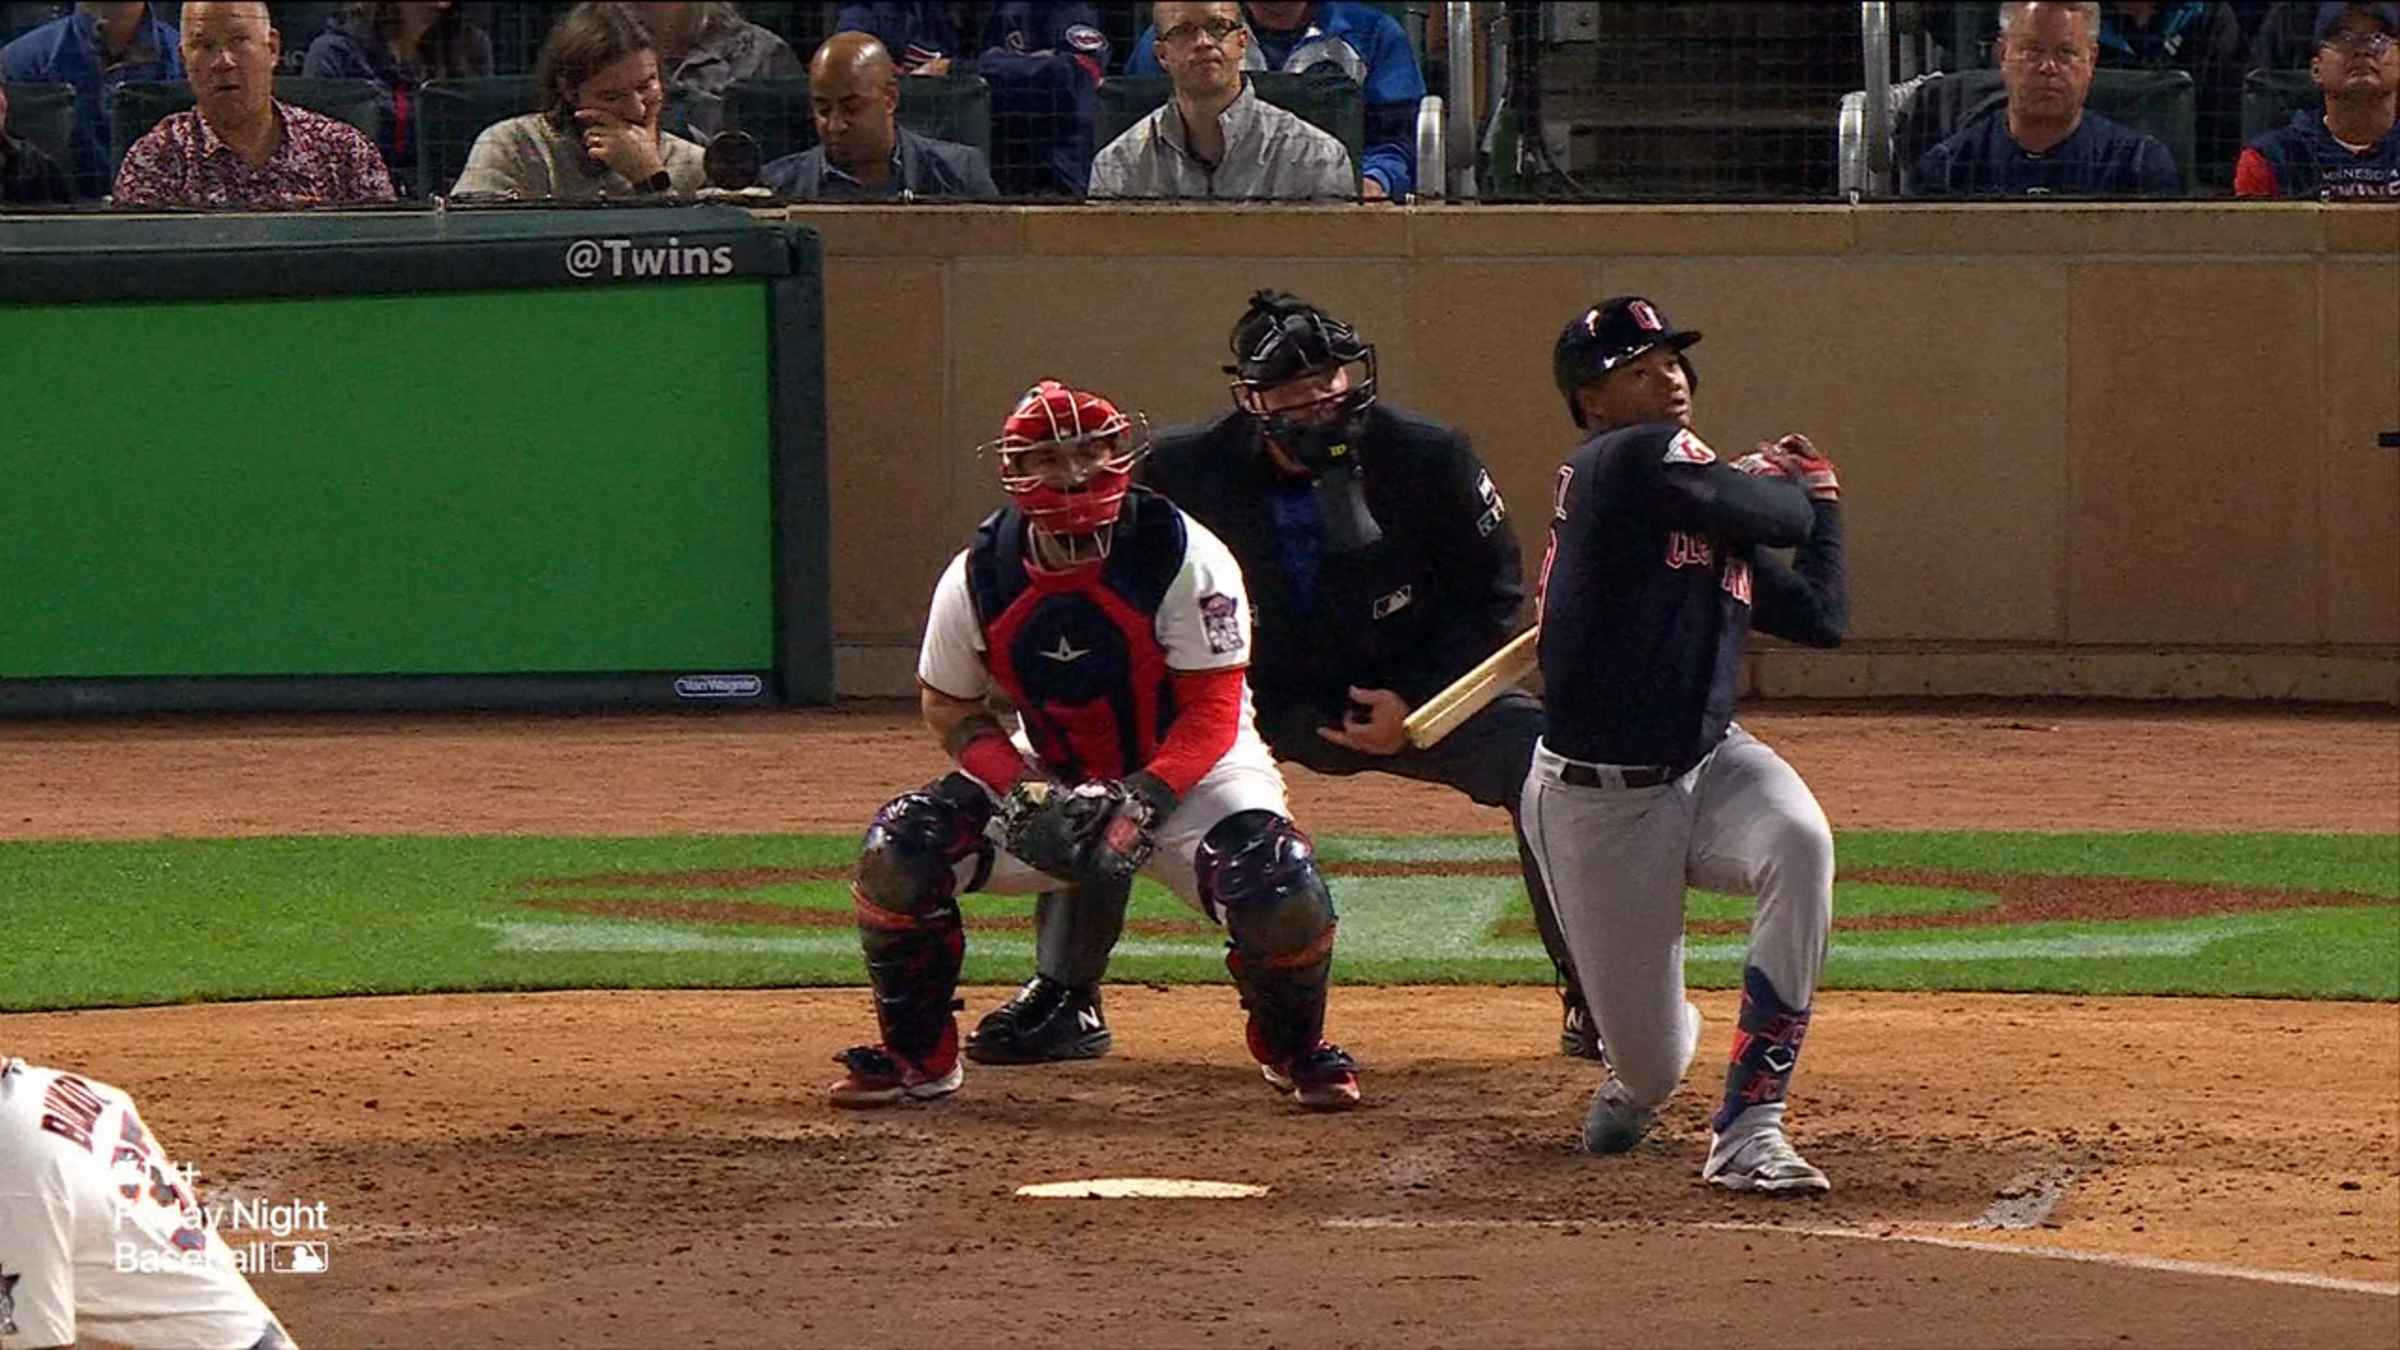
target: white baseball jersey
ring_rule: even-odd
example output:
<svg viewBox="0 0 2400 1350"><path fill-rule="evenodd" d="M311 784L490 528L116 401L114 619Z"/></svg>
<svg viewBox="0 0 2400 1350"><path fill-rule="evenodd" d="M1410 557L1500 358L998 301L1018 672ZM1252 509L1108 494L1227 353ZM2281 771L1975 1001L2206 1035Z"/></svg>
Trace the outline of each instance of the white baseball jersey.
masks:
<svg viewBox="0 0 2400 1350"><path fill-rule="evenodd" d="M1252 616L1240 567L1223 541L1187 513L1182 513L1185 547L1180 564L1151 617L1153 633L1170 671L1203 671L1245 667L1249 664ZM965 701L1001 692L987 664L987 636L972 599L968 577L969 550L960 550L942 574L932 599L918 666L918 678L939 692ZM1262 771L1280 780L1271 755L1255 728L1253 700L1245 683L1236 739L1213 771ZM1060 655L1084 655L1070 644ZM1020 749L1032 749L1020 732Z"/></svg>
<svg viewBox="0 0 2400 1350"><path fill-rule="evenodd" d="M200 1205L122 1091L75 1075L10 1060L0 1065L0 1350L68 1345L81 1335L136 1347L182 1347L251 1350L277 1323L207 1225Z"/></svg>

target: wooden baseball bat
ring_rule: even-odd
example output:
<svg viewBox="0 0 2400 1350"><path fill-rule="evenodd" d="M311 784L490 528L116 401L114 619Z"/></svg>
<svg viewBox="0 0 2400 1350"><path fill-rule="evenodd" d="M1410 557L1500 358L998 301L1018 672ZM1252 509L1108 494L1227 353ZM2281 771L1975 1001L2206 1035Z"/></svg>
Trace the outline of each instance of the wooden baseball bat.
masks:
<svg viewBox="0 0 2400 1350"><path fill-rule="evenodd" d="M1420 749L1432 747L1464 721L1490 704L1500 693L1525 677L1538 665L1538 624L1515 637L1451 684L1430 697L1404 720L1404 729L1409 744Z"/></svg>

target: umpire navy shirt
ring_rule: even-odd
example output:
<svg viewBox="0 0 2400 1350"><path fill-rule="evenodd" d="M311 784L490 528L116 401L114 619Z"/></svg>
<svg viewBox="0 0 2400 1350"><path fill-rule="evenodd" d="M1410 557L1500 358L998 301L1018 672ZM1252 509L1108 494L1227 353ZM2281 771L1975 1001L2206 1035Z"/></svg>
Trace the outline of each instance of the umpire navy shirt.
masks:
<svg viewBox="0 0 2400 1350"><path fill-rule="evenodd" d="M1287 746L1342 718L1350 686L1392 689L1415 706L1465 672L1513 636L1524 596L1522 554L1499 493L1464 433L1381 400L1367 410L1362 434L1354 441L1365 502L1383 537L1357 550L1327 552L1316 501L1273 466L1254 418L1232 411L1215 422L1161 430L1143 471L1147 482L1219 536L1243 568L1256 629L1249 676L1260 730L1270 747Z"/></svg>
<svg viewBox="0 0 2400 1350"><path fill-rule="evenodd" d="M2169 151L2160 141L2087 110L2075 130L2063 141L2042 153L2028 152L2012 138L2003 107L1974 120L1923 154L1916 168L1914 196L2108 195L2113 196L2174 196L2183 193L2183 179Z"/></svg>
<svg viewBox="0 0 2400 1350"><path fill-rule="evenodd" d="M1735 684L1750 627L1811 646L1837 646L1846 628L1847 594L1838 505L1810 500L1803 489L1782 477L1755 477L1726 465L1699 437L1671 422L1604 431L1584 443L1559 467L1554 494L1550 542L1537 593L1547 746L1565 757L1603 764L1689 769L1714 748L1732 722ZM1790 566L1760 551L1763 546L1798 546Z"/></svg>
<svg viewBox="0 0 2400 1350"><path fill-rule="evenodd" d="M2330 133L2319 110L2296 112L2290 125L2266 133L2247 146L2237 169L2236 188L2241 195L2298 198L2400 202L2400 123L2364 151L2353 151Z"/></svg>

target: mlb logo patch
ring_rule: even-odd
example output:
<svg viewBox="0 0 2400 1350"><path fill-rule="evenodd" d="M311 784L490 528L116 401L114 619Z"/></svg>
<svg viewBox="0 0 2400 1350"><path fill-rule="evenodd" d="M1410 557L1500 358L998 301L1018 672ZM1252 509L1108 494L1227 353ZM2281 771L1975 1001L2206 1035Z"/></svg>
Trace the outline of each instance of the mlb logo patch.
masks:
<svg viewBox="0 0 2400 1350"><path fill-rule="evenodd" d="M1654 308L1647 301L1636 299L1629 302L1628 311L1640 328L1646 331L1663 331L1664 325Z"/></svg>
<svg viewBox="0 0 2400 1350"><path fill-rule="evenodd" d="M1396 591L1378 598L1373 602L1372 613L1374 619L1380 620L1408 606L1413 600L1413 585L1404 585Z"/></svg>
<svg viewBox="0 0 2400 1350"><path fill-rule="evenodd" d="M1238 600L1230 595L1212 592L1202 596L1199 601L1205 639L1211 652L1221 655L1241 651L1245 645Z"/></svg>
<svg viewBox="0 0 2400 1350"><path fill-rule="evenodd" d="M1671 441L1663 458L1664 462L1703 465L1714 462L1717 458L1713 450L1691 431L1687 429L1678 432Z"/></svg>

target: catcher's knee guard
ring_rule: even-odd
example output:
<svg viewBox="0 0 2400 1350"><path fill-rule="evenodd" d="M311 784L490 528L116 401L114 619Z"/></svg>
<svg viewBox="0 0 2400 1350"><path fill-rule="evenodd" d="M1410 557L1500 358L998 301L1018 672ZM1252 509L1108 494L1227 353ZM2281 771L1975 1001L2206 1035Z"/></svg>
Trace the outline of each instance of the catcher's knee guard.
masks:
<svg viewBox="0 0 2400 1350"><path fill-rule="evenodd" d="M981 833L991 810L988 795L973 781L955 773L925 789L901 795L881 809L867 831L854 877L853 895L864 953L885 1045L909 1058L925 1058L953 1027L954 994L963 952L963 928L955 897L961 888L972 889L988 874L993 850ZM962 879L961 866L971 863L973 868Z"/></svg>
<svg viewBox="0 0 2400 1350"><path fill-rule="evenodd" d="M863 898L885 909L912 914L939 908L962 890L973 890L988 875L994 848L983 834L993 806L983 789L962 775L953 774L925 788L900 795L880 809L866 832L855 874L855 886ZM972 869L962 877L960 867L972 861Z"/></svg>
<svg viewBox="0 0 2400 1350"><path fill-rule="evenodd" d="M1194 859L1201 897L1212 914L1222 914L1230 936L1227 964L1252 1016L1252 1043L1262 1060L1281 1062L1314 1050L1321 1038L1337 916L1331 896L1315 864L1312 844L1293 822L1271 811L1239 811L1214 827L1203 840Z"/></svg>

